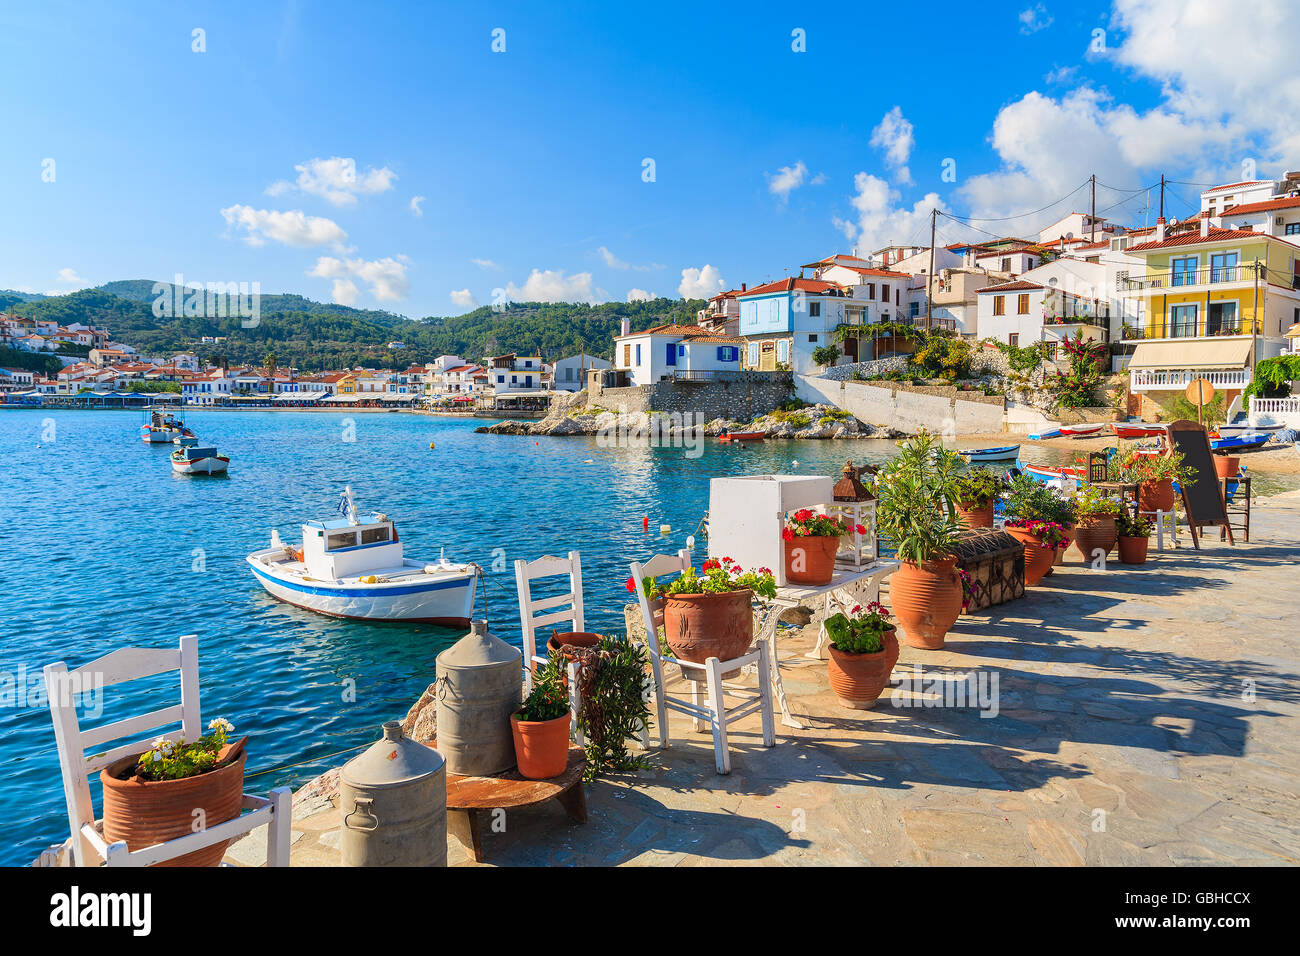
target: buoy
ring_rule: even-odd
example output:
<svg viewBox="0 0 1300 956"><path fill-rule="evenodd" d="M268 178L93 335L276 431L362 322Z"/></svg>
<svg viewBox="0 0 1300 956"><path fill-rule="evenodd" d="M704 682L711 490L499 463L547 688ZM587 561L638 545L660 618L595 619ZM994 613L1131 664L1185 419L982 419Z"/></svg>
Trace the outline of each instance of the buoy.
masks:
<svg viewBox="0 0 1300 956"><path fill-rule="evenodd" d="M435 445L434 441L429 443L429 447L430 451L435 449Z"/></svg>
<svg viewBox="0 0 1300 956"><path fill-rule="evenodd" d="M648 516L643 518L643 530L648 531L649 525L649 520Z"/></svg>
<svg viewBox="0 0 1300 956"><path fill-rule="evenodd" d="M671 526L667 524L660 524L660 534L669 534L671 531Z"/></svg>
<svg viewBox="0 0 1300 956"><path fill-rule="evenodd" d="M695 539L693 534L686 539L686 545L687 549L693 551L695 544Z"/></svg>
<svg viewBox="0 0 1300 956"><path fill-rule="evenodd" d="M792 463L793 467L798 467L798 463L799 464L797 460L793 460Z"/></svg>

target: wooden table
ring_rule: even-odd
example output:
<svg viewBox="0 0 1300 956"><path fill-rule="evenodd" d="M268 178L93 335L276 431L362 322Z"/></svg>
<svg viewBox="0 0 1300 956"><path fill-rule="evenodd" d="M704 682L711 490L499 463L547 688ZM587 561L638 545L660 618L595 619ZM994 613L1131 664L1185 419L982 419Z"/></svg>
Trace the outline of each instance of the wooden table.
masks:
<svg viewBox="0 0 1300 956"><path fill-rule="evenodd" d="M468 776L448 773L446 777L447 830L470 852L476 862L483 862L481 819L484 815L494 818L496 813L538 805L554 798L561 804L571 819L578 823L587 823L587 809L582 781L586 758L581 747L570 746L566 768L559 776L544 780L524 779L515 769L490 777ZM427 746L436 747L436 741L425 742Z"/></svg>

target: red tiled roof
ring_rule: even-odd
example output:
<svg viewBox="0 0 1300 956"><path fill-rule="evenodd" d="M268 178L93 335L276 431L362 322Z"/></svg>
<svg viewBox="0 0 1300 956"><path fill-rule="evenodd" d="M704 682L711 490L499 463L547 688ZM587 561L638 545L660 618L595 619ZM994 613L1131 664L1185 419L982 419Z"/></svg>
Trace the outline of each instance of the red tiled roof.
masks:
<svg viewBox="0 0 1300 956"><path fill-rule="evenodd" d="M1197 230L1170 236L1162 241L1152 241L1130 246L1127 252L1148 251L1169 247L1191 245L1237 239L1268 239L1267 234L1246 230L1210 228L1208 234L1204 236Z"/></svg>
<svg viewBox="0 0 1300 956"><path fill-rule="evenodd" d="M991 292L1002 292L1036 290L1045 288L1042 285L1024 280L1016 280L1002 284L988 287L978 290L979 294Z"/></svg>
<svg viewBox="0 0 1300 956"><path fill-rule="evenodd" d="M861 275L868 275L886 278L909 279L913 277L908 273L901 273L883 269L849 266L840 266Z"/></svg>
<svg viewBox="0 0 1300 956"><path fill-rule="evenodd" d="M1259 185L1269 181L1261 180L1253 180L1233 183L1214 187L1206 192L1215 192L1252 185Z"/></svg>
<svg viewBox="0 0 1300 956"><path fill-rule="evenodd" d="M840 286L830 282L799 277L791 277L785 279L767 283L750 289L738 297L748 297L779 292L801 291L812 292L816 294L823 294L829 292L838 292Z"/></svg>
<svg viewBox="0 0 1300 956"><path fill-rule="evenodd" d="M1280 209L1300 207L1300 197L1282 197L1269 200L1229 207L1223 211L1221 215L1229 217L1244 214L1269 211Z"/></svg>

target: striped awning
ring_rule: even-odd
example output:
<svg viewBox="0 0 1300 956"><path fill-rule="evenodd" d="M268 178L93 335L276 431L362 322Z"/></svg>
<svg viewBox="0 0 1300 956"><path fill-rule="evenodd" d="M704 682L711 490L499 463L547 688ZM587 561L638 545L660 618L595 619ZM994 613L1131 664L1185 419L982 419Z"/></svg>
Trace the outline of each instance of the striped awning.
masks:
<svg viewBox="0 0 1300 956"><path fill-rule="evenodd" d="M1128 365L1128 369L1241 369L1246 366L1251 352L1251 340L1247 338L1230 338L1222 340L1202 339L1180 341L1174 340L1155 342L1145 342L1138 344Z"/></svg>

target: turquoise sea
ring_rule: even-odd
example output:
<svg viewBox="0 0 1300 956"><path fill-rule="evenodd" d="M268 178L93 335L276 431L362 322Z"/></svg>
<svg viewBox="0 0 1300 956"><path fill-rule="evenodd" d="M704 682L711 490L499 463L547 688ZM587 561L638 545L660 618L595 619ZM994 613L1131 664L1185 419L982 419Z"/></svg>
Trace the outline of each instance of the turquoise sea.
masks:
<svg viewBox="0 0 1300 956"><path fill-rule="evenodd" d="M738 449L707 439L702 457L689 459L681 448L604 448L594 439L475 435L485 421L401 414L190 411L186 423L232 458L229 477L177 476L169 469L168 448L141 443L138 411L0 411L0 497L6 518L0 557L0 768L0 865L23 865L68 833L50 718L37 690L43 665L63 659L72 668L122 645L173 646L181 634L198 634L204 721L222 715L250 737L249 791L302 782L349 758L345 751L376 740L382 721L401 717L434 677L434 657L462 634L425 625L371 625L333 620L279 603L264 593L243 561L246 554L266 546L271 528L297 543L301 521L333 516L343 485L351 483L360 509L386 511L397 523L409 556L476 561L487 571L486 612L493 632L519 642L512 561L581 550L588 628L620 631L630 560L682 547L707 509L709 477L779 472L838 476L845 459L880 463L896 450L889 440L774 442ZM101 722L175 703L176 685L170 677L126 695L107 692ZM1061 461L1066 453L1028 448L1029 461Z"/></svg>

